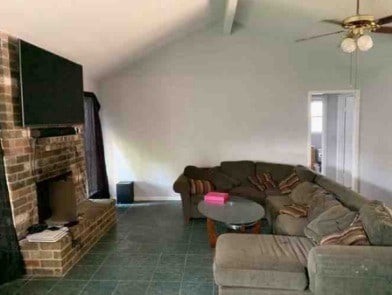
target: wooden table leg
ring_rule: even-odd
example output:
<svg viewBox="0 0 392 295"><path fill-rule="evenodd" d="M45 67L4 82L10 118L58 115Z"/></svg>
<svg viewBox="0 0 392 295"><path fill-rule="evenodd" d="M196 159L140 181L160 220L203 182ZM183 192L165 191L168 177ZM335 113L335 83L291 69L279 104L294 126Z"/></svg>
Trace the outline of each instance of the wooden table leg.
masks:
<svg viewBox="0 0 392 295"><path fill-rule="evenodd" d="M208 234L209 242L211 248L215 248L216 243L217 239L217 235L214 221L208 218L207 219L207 230Z"/></svg>
<svg viewBox="0 0 392 295"><path fill-rule="evenodd" d="M261 221L259 221L253 226L252 231L252 233L256 234L260 234L261 228Z"/></svg>

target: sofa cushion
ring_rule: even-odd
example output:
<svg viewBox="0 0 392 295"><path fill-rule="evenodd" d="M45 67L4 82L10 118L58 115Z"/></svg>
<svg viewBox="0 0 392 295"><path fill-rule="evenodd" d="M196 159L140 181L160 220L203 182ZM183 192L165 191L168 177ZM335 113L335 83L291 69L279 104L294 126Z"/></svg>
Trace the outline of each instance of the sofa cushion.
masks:
<svg viewBox="0 0 392 295"><path fill-rule="evenodd" d="M230 190L229 194L232 195L246 198L254 201L260 204L264 204L265 202L265 193L253 187L247 186L240 186Z"/></svg>
<svg viewBox="0 0 392 295"><path fill-rule="evenodd" d="M330 208L337 205L341 205L341 203L337 200L336 199L333 194L327 193L326 195L325 193L320 191L321 192L316 192L313 196L312 200L310 201L309 206L307 218L309 222L313 220L321 214Z"/></svg>
<svg viewBox="0 0 392 295"><path fill-rule="evenodd" d="M225 162L221 162L221 168L222 172L238 180L243 184L248 184L249 182L247 178L248 176L255 175L255 164L251 161L223 161Z"/></svg>
<svg viewBox="0 0 392 295"><path fill-rule="evenodd" d="M354 220L357 214L356 212L351 211L347 208L341 205L337 205L330 208L321 214L307 225L304 230L305 235L316 243L319 244L322 238L325 236L347 229Z"/></svg>
<svg viewBox="0 0 392 295"><path fill-rule="evenodd" d="M271 174L273 178L276 182L280 182L290 174L292 173L294 166L292 165L286 164L282 164L266 162L256 162L256 172L257 174L266 173L271 173Z"/></svg>
<svg viewBox="0 0 392 295"><path fill-rule="evenodd" d="M218 238L214 263L214 275L215 281L218 285L224 286L275 289L282 289L297 290L304 290L308 284L306 269L308 253L313 246L312 242L308 239L303 237L294 237L273 235L235 234L223 234Z"/></svg>
<svg viewBox="0 0 392 295"><path fill-rule="evenodd" d="M311 170L303 166L299 165L294 168L295 173L297 174L301 181L315 182L314 181L317 175L317 174Z"/></svg>
<svg viewBox="0 0 392 295"><path fill-rule="evenodd" d="M291 191L290 198L293 202L294 203L304 205L308 205L311 201L313 197L313 195L317 190L321 188L313 183L309 182L303 182L299 184Z"/></svg>
<svg viewBox="0 0 392 295"><path fill-rule="evenodd" d="M318 175L315 179L315 183L316 183L328 191L334 194L339 201L345 206L353 210L358 211L362 206L368 202L364 197L348 188L322 175Z"/></svg>
<svg viewBox="0 0 392 295"><path fill-rule="evenodd" d="M366 204L361 208L360 213L360 217L363 223L366 232L369 238L370 242L374 245L388 246L392 246L392 218L390 210L380 201L371 201L370 203Z"/></svg>
<svg viewBox="0 0 392 295"><path fill-rule="evenodd" d="M220 167L215 167L210 170L209 176L209 180L215 185L216 190L223 192L227 192L228 191L234 187L240 185L240 181L234 178L227 175L221 171Z"/></svg>
<svg viewBox="0 0 392 295"><path fill-rule="evenodd" d="M209 180L211 168L201 168L194 166L186 166L183 173L186 177L194 179L205 180Z"/></svg>
<svg viewBox="0 0 392 295"><path fill-rule="evenodd" d="M276 195L274 196L268 196L265 201L266 217L270 225L272 225L276 218L279 214L279 211L285 207L286 206L292 204L292 202L288 196L286 195Z"/></svg>
<svg viewBox="0 0 392 295"><path fill-rule="evenodd" d="M281 214L279 215L278 215L275 221L273 226L273 230L274 234L280 235L299 236L304 236L304 229L309 222L306 218L298 218L291 216L287 214Z"/></svg>

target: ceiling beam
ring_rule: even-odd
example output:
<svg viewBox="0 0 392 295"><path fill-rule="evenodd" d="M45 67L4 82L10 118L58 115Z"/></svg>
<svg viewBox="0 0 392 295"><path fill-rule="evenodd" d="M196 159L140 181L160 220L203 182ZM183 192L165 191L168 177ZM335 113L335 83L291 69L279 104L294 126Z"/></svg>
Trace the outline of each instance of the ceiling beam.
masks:
<svg viewBox="0 0 392 295"><path fill-rule="evenodd" d="M232 29L236 11L238 2L238 0L226 0L226 6L224 20L224 26L223 30L224 34L229 35L232 33Z"/></svg>

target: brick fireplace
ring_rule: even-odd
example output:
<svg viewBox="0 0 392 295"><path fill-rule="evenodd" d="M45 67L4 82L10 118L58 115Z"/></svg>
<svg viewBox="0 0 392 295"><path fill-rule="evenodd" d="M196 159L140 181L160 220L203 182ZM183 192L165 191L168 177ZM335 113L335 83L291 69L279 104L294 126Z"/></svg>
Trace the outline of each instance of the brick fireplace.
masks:
<svg viewBox="0 0 392 295"><path fill-rule="evenodd" d="M86 168L84 154L83 125L75 125L77 133L73 135L43 138L33 138L31 134L32 130L22 127L19 87L18 50L18 40L0 32L0 134L1 146L4 152L4 160L6 177L13 216L14 225L19 239L25 238L27 227L38 223L37 188L36 183L61 175L71 173L78 205L87 200L86 184ZM93 236L87 234L88 230L94 233L94 223L83 222L73 230L87 243L77 249L72 249L69 235L58 243L26 243L25 239L21 242L22 250L25 260L27 269L29 274L44 275L63 275L100 237L114 222L115 218L114 207L111 205L110 214L102 210L102 215L97 220L102 228ZM80 236L85 230L87 237ZM67 255L72 257L72 261L68 261Z"/></svg>

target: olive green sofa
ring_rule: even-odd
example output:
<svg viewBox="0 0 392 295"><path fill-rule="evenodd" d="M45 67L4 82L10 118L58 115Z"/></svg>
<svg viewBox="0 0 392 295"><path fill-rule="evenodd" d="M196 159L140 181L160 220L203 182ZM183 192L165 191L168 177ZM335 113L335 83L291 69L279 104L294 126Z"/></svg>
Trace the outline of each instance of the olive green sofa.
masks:
<svg viewBox="0 0 392 295"><path fill-rule="evenodd" d="M202 217L197 210L197 203L202 199L202 195L190 195L189 190L189 178L210 180L214 185L216 190L227 192L252 199L265 207L269 234L223 234L218 239L215 251L214 267L214 279L219 288L219 295L260 294L270 295L277 294L315 294L319 295L346 294L360 295L365 294L392 294L392 219L390 208L384 206L379 202L371 202L355 192L321 175L316 174L302 166L245 161L222 162L220 166L211 168L197 168L189 165L174 184L174 190L181 194L185 220ZM365 230L372 245L365 246L319 245L305 234L310 223L309 217L297 218L284 214L279 214L279 210L292 203L294 191L289 195L282 195L277 191L257 191L248 180L248 176L263 172L270 172L277 183L295 170L301 181L313 186L322 188L332 196L332 204L325 202L316 206L320 210L313 210L320 215L337 202L351 213L362 216ZM333 219L329 222L335 223Z"/></svg>

